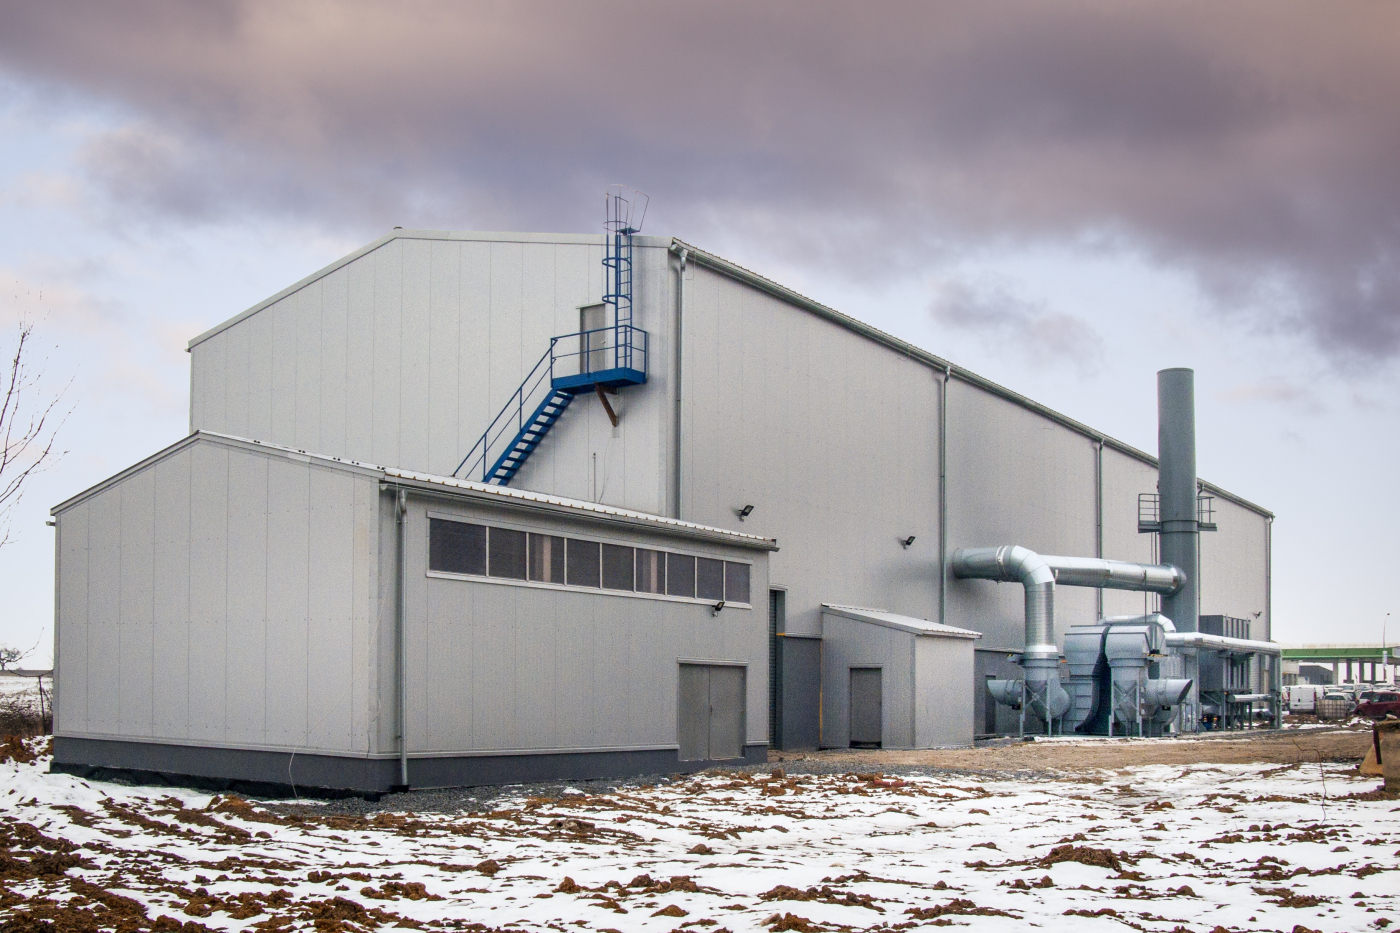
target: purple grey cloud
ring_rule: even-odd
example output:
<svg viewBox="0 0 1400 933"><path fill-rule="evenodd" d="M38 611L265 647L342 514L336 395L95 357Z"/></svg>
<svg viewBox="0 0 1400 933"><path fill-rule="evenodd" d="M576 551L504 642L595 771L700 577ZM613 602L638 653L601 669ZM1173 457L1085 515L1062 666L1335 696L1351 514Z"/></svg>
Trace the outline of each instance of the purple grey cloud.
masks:
<svg viewBox="0 0 1400 933"><path fill-rule="evenodd" d="M710 2L705 4L360 2L244 3L14 2L0 3L0 70L46 97L98 101L130 115L125 128L91 138L82 157L91 183L123 214L158 223L277 217L375 230L395 224L528 229L594 229L597 190L623 180L653 194L654 227L698 239L727 223L752 236L783 235L820 258L841 259L856 275L917 267L946 252L992 244L1082 243L1130 250L1194 274L1221 307L1305 332L1338 363L1400 356L1400 93L1400 6L1371 3L934 3Z"/></svg>

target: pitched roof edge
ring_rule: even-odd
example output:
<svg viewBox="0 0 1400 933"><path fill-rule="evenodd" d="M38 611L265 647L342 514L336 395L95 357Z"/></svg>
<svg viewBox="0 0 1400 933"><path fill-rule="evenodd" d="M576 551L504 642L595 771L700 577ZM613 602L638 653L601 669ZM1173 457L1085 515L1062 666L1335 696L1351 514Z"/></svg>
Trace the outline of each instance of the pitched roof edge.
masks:
<svg viewBox="0 0 1400 933"><path fill-rule="evenodd" d="M388 233L340 258L258 303L189 340L187 351L272 305L396 239L420 239L458 241L581 244L587 244L593 241L603 245L605 234L536 234L516 232L484 232L396 228ZM668 248L673 238L656 236L637 236L634 243L641 248Z"/></svg>
<svg viewBox="0 0 1400 933"><path fill-rule="evenodd" d="M672 252L686 251L688 260L758 289L774 297L815 314L976 387L1038 414L1089 439L1155 468L1159 465L1157 458L1128 444L921 348L808 297L735 263L675 238L671 246ZM1268 509L1201 479L1201 486L1212 493L1269 519L1276 517Z"/></svg>

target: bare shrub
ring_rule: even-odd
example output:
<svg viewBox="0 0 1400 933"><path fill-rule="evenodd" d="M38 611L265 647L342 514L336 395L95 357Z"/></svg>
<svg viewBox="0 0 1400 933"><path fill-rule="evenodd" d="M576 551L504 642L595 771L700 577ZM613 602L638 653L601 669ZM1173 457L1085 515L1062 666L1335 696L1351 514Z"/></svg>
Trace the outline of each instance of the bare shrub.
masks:
<svg viewBox="0 0 1400 933"><path fill-rule="evenodd" d="M13 735L27 737L50 734L52 730L52 710L45 696L35 693L25 693L0 694L0 735Z"/></svg>

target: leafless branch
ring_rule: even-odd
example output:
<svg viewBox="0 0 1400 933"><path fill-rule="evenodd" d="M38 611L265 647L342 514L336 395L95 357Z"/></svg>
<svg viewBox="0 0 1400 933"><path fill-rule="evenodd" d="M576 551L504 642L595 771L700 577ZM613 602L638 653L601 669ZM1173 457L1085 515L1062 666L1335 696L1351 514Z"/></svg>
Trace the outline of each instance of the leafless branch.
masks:
<svg viewBox="0 0 1400 933"><path fill-rule="evenodd" d="M8 373L3 382L3 395L0 399L0 548L9 542L13 513L30 478L58 460L64 453L55 449L57 434L70 412L58 409L68 386L50 398L45 398L41 374L30 365L34 324L21 318Z"/></svg>

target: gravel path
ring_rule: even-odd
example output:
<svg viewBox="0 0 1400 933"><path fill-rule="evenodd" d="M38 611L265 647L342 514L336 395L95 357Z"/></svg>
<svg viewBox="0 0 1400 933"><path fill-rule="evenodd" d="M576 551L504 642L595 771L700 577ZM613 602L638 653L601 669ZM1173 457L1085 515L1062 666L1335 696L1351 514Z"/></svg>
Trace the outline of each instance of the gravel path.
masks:
<svg viewBox="0 0 1400 933"><path fill-rule="evenodd" d="M1370 742L1370 726L1358 723L1347 726L1223 733L1183 739L1060 739L1029 741L1000 740L977 748L909 751L851 750L770 753L770 764L726 769L737 772L769 771L777 766L794 775L824 775L860 772L912 775L987 774L1026 780L1057 780L1066 774L1156 764L1221 764L1361 761ZM548 782L468 788L423 790L387 795L376 801L354 798L325 801L284 801L268 805L280 813L365 815L386 811L424 813L483 813L497 809L506 801L523 797L560 798L575 794L593 796L646 785L659 786L687 779L682 775L651 775L622 779Z"/></svg>

